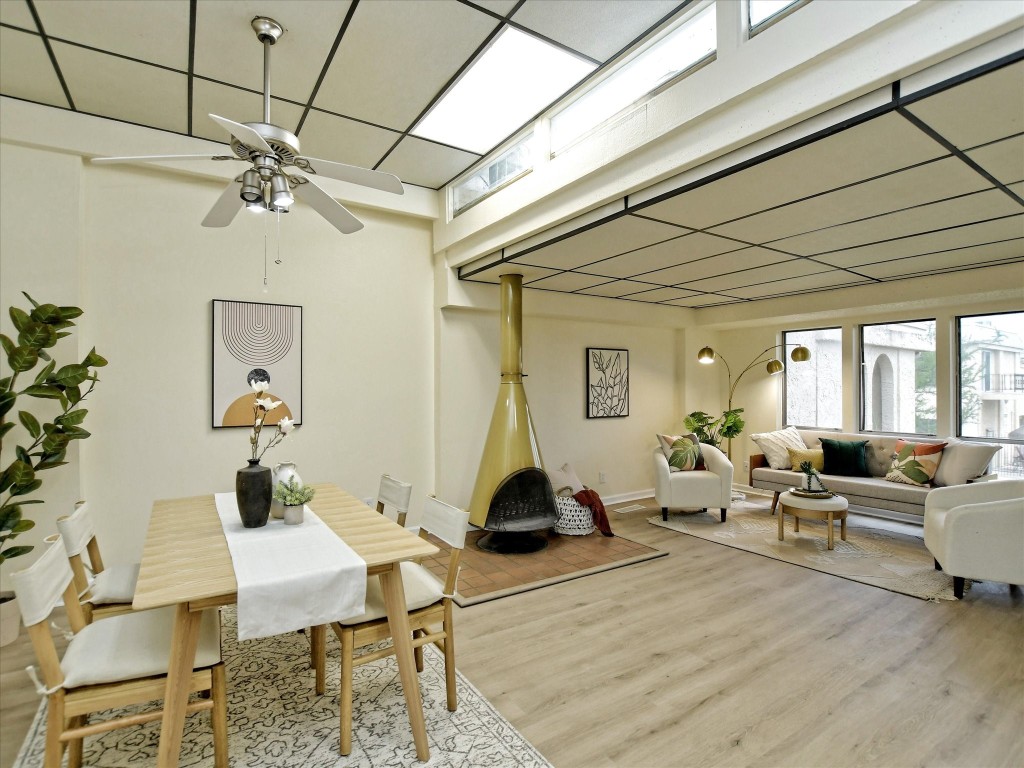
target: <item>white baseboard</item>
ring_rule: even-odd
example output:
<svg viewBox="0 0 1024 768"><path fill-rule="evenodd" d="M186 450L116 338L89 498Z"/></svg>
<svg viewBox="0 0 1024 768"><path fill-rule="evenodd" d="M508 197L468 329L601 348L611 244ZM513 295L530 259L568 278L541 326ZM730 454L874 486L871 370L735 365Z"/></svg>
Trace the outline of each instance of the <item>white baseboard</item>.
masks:
<svg viewBox="0 0 1024 768"><path fill-rule="evenodd" d="M654 494L654 488L606 496L597 491L601 496L602 501L606 506L631 501L648 498L653 498Z"/></svg>

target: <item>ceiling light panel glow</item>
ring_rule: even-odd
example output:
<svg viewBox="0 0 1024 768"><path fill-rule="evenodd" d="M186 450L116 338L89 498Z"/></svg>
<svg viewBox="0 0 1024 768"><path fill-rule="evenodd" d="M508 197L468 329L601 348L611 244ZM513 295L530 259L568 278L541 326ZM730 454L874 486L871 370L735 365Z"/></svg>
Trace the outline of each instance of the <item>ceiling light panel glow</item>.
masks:
<svg viewBox="0 0 1024 768"><path fill-rule="evenodd" d="M590 73L596 65L566 52L544 41L513 28L506 28L410 133L416 136L484 154Z"/></svg>

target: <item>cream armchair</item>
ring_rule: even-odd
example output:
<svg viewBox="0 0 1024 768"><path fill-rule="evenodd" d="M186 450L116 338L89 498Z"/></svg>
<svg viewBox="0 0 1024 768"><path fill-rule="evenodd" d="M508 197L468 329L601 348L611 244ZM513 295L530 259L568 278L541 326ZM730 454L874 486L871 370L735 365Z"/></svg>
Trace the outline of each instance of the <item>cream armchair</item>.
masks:
<svg viewBox="0 0 1024 768"><path fill-rule="evenodd" d="M714 446L701 444L706 470L670 472L668 461L660 447L655 448L653 455L655 474L655 500L662 509L663 520L668 520L668 510L681 508L700 509L717 508L721 510L721 521L725 522L731 499L733 465L726 455Z"/></svg>
<svg viewBox="0 0 1024 768"><path fill-rule="evenodd" d="M935 559L936 568L953 576L955 597L962 598L966 578L1020 585L1024 583L1024 480L995 480L986 482L936 488L926 497L924 523L924 543Z"/></svg>

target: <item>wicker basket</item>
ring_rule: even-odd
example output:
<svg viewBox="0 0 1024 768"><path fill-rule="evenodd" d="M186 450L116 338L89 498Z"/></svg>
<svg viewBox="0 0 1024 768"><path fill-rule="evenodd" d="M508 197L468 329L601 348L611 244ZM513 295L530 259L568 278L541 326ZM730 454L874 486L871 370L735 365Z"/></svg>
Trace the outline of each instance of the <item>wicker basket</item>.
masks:
<svg viewBox="0 0 1024 768"><path fill-rule="evenodd" d="M556 496L557 516L553 530L559 534L568 535L586 535L592 533L595 529L592 512L589 508L584 506L571 497Z"/></svg>

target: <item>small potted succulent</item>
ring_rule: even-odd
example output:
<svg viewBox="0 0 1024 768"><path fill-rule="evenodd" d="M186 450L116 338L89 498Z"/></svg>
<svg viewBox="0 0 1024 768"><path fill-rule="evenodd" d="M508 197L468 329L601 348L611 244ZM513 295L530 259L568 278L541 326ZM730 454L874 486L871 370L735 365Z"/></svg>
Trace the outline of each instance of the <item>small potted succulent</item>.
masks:
<svg viewBox="0 0 1024 768"><path fill-rule="evenodd" d="M804 474L804 481L802 490L813 493L829 493L828 489L822 484L819 474L810 461L803 461L800 465L800 469Z"/></svg>
<svg viewBox="0 0 1024 768"><path fill-rule="evenodd" d="M293 525L302 523L304 516L304 505L310 501L315 495L315 488L303 485L293 477L286 482L279 482L273 493L273 498L285 505L284 516L285 524Z"/></svg>

